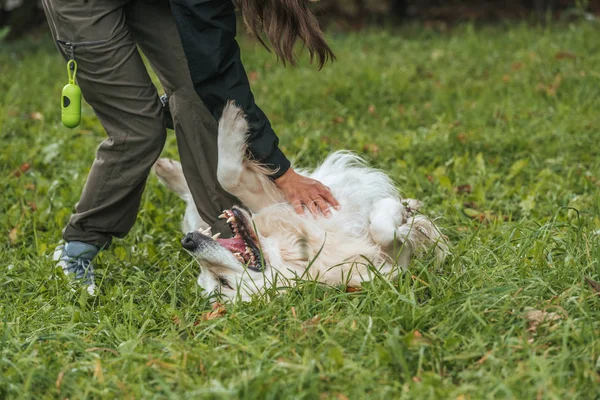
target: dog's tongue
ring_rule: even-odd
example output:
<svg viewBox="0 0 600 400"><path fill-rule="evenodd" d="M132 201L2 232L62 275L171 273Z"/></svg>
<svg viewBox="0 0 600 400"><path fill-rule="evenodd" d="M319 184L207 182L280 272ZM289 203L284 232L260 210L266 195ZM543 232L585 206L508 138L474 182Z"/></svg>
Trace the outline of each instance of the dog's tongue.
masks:
<svg viewBox="0 0 600 400"><path fill-rule="evenodd" d="M224 239L217 239L217 242L224 247L233 252L239 252L243 253L245 251L246 245L246 244L243 239L239 237L234 237L236 238Z"/></svg>

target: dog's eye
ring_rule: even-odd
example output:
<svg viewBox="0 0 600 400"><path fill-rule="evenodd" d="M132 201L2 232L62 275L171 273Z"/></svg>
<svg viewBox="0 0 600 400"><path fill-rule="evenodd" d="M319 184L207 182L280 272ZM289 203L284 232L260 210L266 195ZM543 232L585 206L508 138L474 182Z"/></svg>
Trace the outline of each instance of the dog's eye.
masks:
<svg viewBox="0 0 600 400"><path fill-rule="evenodd" d="M226 287L232 290L233 290L232 286L229 283L225 278L219 277L218 278L221 285L222 286Z"/></svg>

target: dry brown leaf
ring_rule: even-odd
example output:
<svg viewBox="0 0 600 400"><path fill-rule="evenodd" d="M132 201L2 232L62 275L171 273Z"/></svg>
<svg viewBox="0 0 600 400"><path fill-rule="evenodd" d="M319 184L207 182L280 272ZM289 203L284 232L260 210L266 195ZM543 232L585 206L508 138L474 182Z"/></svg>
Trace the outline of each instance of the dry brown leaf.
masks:
<svg viewBox="0 0 600 400"><path fill-rule="evenodd" d="M36 111L30 113L30 117L32 120L41 121L43 120L43 116L40 112Z"/></svg>
<svg viewBox="0 0 600 400"><path fill-rule="evenodd" d="M36 203L32 201L28 201L27 203L29 207L32 211L37 211L37 207Z"/></svg>
<svg viewBox="0 0 600 400"><path fill-rule="evenodd" d="M469 184L462 184L464 185L460 185L454 188L454 191L459 194L468 194L472 193L472 186Z"/></svg>
<svg viewBox="0 0 600 400"><path fill-rule="evenodd" d="M103 383L104 381L104 377L103 373L100 359L96 359L93 376L98 382Z"/></svg>
<svg viewBox="0 0 600 400"><path fill-rule="evenodd" d="M504 74L506 75L503 75L502 79L504 83L507 83L511 81L511 79L509 75L508 74Z"/></svg>
<svg viewBox="0 0 600 400"><path fill-rule="evenodd" d="M588 277L584 277L584 278L586 282L591 288L593 292L600 296L600 283L597 282Z"/></svg>
<svg viewBox="0 0 600 400"><path fill-rule="evenodd" d="M516 71L522 69L523 65L523 63L519 62L514 62L511 67L512 69L512 70Z"/></svg>
<svg viewBox="0 0 600 400"><path fill-rule="evenodd" d="M18 177L19 177L26 172L31 168L31 164L27 162L23 164L20 167L12 172L13 176Z"/></svg>
<svg viewBox="0 0 600 400"><path fill-rule="evenodd" d="M337 124L340 124L344 122L344 118L340 116L334 117L332 121Z"/></svg>
<svg viewBox="0 0 600 400"><path fill-rule="evenodd" d="M60 371L57 378L56 382L55 386L56 385L57 390L61 391L60 390L60 387L63 379L64 377L65 372L64 371Z"/></svg>
<svg viewBox="0 0 600 400"><path fill-rule="evenodd" d="M490 350L477 361L478 366L479 365L482 365L488 358L492 353L492 351Z"/></svg>
<svg viewBox="0 0 600 400"><path fill-rule="evenodd" d="M248 73L248 78L251 83L255 82L259 79L259 75L258 72L254 71L252 71Z"/></svg>
<svg viewBox="0 0 600 400"><path fill-rule="evenodd" d="M340 400L349 400L349 398L345 395L341 393L338 393L337 395L337 399Z"/></svg>
<svg viewBox="0 0 600 400"><path fill-rule="evenodd" d="M372 155L377 155L379 152L379 148L377 144L373 143L368 143L363 146L363 151L366 152L374 154Z"/></svg>
<svg viewBox="0 0 600 400"><path fill-rule="evenodd" d="M559 320L562 317L558 314L553 312L549 312L541 310L530 310L525 313L525 318L528 322L528 327L527 331L534 333L538 332L537 331L537 327L541 324L549 323L550 322Z"/></svg>
<svg viewBox="0 0 600 400"><path fill-rule="evenodd" d="M116 356L119 356L119 353L115 350L110 348L100 347L94 347L84 350L87 352L105 351L110 353Z"/></svg>
<svg viewBox="0 0 600 400"><path fill-rule="evenodd" d="M374 115L376 111L376 109L374 105L370 105L368 108L368 112L372 115Z"/></svg>
<svg viewBox="0 0 600 400"><path fill-rule="evenodd" d="M291 311L292 315L294 318L295 319L297 319L297 315L295 307L291 307Z"/></svg>
<svg viewBox="0 0 600 400"><path fill-rule="evenodd" d="M24 189L32 191L35 191L36 187L35 185L30 183L31 184L28 184L24 185Z"/></svg>
<svg viewBox="0 0 600 400"><path fill-rule="evenodd" d="M15 245L18 239L18 229L19 228L15 227L11 229L8 235L9 240L11 245Z"/></svg>
<svg viewBox="0 0 600 400"><path fill-rule="evenodd" d="M575 59L577 58L576 54L573 53L568 51L560 51L555 54L555 58L558 60L569 59Z"/></svg>
<svg viewBox="0 0 600 400"><path fill-rule="evenodd" d="M222 317L226 314L226 310L225 306L220 303L216 302L212 307L212 310L202 315L201 319L204 321L212 320L218 318Z"/></svg>
<svg viewBox="0 0 600 400"><path fill-rule="evenodd" d="M316 316L303 322L302 325L304 327L309 327L313 326L318 325L321 320L321 316L317 315Z"/></svg>
<svg viewBox="0 0 600 400"><path fill-rule="evenodd" d="M350 287L350 286L346 288L346 292L349 293L353 293L362 291L360 287Z"/></svg>
<svg viewBox="0 0 600 400"><path fill-rule="evenodd" d="M421 378L417 376L413 376L412 381L413 379L413 382L417 383L421 383L422 381L422 379Z"/></svg>

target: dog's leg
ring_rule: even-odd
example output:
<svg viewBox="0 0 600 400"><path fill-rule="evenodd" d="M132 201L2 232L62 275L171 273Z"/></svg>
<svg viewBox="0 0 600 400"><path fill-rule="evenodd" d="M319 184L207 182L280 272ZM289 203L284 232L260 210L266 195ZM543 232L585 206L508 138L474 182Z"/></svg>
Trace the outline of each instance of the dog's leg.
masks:
<svg viewBox="0 0 600 400"><path fill-rule="evenodd" d="M160 182L164 184L170 189L179 195L186 203L186 209L182 223L182 231L185 233L200 229L204 230L209 227L207 223L203 221L198 212L183 173L182 167L180 163L171 159L161 158L155 164L153 168Z"/></svg>
<svg viewBox="0 0 600 400"><path fill-rule="evenodd" d="M407 216L407 212L405 208L398 199L386 198L375 203L369 217L370 224L369 228L371 236L374 242L385 248L391 246L396 237L396 231L399 226L403 224Z"/></svg>
<svg viewBox="0 0 600 400"><path fill-rule="evenodd" d="M255 213L264 207L284 201L283 196L268 176L269 171L258 162L250 159L247 155L247 146L246 141L248 133L248 124L242 110L236 106L232 101L226 105L219 123L218 140L218 166L217 175L219 182L227 191L240 199L244 205Z"/></svg>

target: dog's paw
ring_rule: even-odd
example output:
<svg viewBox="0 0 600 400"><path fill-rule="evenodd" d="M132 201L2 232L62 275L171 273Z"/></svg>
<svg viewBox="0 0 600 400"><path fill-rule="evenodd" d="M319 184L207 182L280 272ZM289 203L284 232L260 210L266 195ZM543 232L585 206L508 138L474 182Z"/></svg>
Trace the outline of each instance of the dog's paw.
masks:
<svg viewBox="0 0 600 400"><path fill-rule="evenodd" d="M162 158L157 160L153 167L154 172L160 181L172 190L181 196L189 195L189 189L186 182L180 162L165 158Z"/></svg>
<svg viewBox="0 0 600 400"><path fill-rule="evenodd" d="M369 228L371 236L375 242L384 247L391 245L396 236L396 229L405 222L406 212L405 208L397 199L389 198L385 198L375 203L369 216L370 226Z"/></svg>

